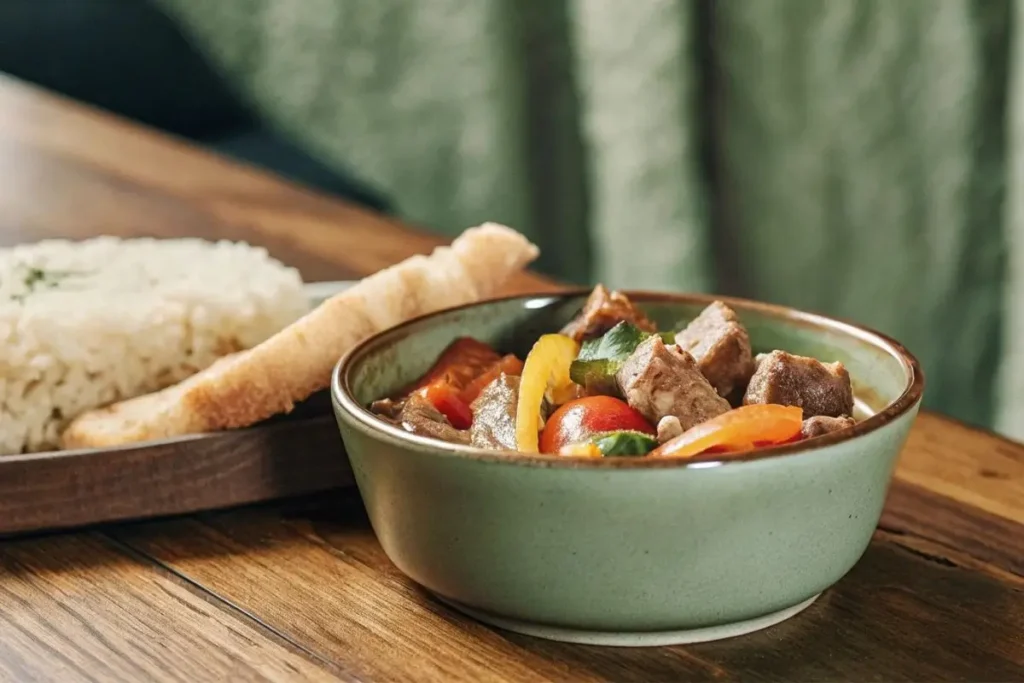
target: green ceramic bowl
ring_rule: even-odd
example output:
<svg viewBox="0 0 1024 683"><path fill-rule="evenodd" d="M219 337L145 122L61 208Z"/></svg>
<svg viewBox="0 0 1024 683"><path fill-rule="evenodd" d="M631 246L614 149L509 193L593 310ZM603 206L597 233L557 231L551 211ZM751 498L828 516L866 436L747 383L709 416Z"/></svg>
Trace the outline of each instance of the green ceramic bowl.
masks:
<svg viewBox="0 0 1024 683"><path fill-rule="evenodd" d="M878 521L895 464L920 404L924 380L917 362L900 344L867 329L808 313L752 302L727 299L749 330L756 353L777 348L847 365L853 379L861 421L853 429L792 445L761 450L742 460L695 462L630 458L591 459L505 453L445 444L406 433L375 418L364 406L419 377L453 339L468 334L524 356L539 334L555 331L579 309L586 292L495 300L437 313L394 328L364 342L339 362L332 381L333 402L344 443L373 528L387 555L401 571L446 603L492 625L537 636L590 643L637 645L694 642L736 635L768 626L799 612L852 568L866 549ZM713 299L699 296L629 293L663 329L678 329Z"/></svg>

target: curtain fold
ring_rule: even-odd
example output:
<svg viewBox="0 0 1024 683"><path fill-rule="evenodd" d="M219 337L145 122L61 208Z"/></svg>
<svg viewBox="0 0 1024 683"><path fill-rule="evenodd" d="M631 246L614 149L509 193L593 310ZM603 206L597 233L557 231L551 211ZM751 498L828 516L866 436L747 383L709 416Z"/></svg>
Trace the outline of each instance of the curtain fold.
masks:
<svg viewBox="0 0 1024 683"><path fill-rule="evenodd" d="M706 291L713 283L713 264L706 211L707 187L701 174L699 81L700 65L693 60L698 26L695 2L628 3L617 0L574 0L570 5L577 30L576 53L582 95L586 145L590 159L591 209L590 238L595 244L595 276L611 285L644 288L671 287Z"/></svg>
<svg viewBox="0 0 1024 683"><path fill-rule="evenodd" d="M1004 313L1002 356L997 378L997 412L995 426L999 431L1024 442L1024 197L1020 190L1024 185L1024 43L1024 3L1016 0L1013 4L1009 24L1011 37L1008 73L1008 119L1006 143L1009 151L1008 155L1006 218L1004 222L1007 257L1007 268L1003 293Z"/></svg>
<svg viewBox="0 0 1024 683"><path fill-rule="evenodd" d="M715 45L720 121L716 137L721 170L718 200L725 207L722 228L733 234L741 291L757 297L854 319L900 338L920 359L927 373L929 403L966 420L985 424L992 416L996 365L1000 354L1005 245L1002 207L1005 193L1005 79L1007 60L1009 6L1000 0L860 0L856 2L779 0L715 2Z"/></svg>
<svg viewBox="0 0 1024 683"><path fill-rule="evenodd" d="M363 0L159 0L261 112L331 162L345 165L391 196L405 219L449 234L491 218L519 227L542 246L543 270L575 281L602 280L614 286L720 291L794 305L865 322L905 342L921 359L928 377L926 404L968 421L1024 438L1024 263L1024 206L1012 191L1024 174L1020 39L1021 13L1010 0Z"/></svg>

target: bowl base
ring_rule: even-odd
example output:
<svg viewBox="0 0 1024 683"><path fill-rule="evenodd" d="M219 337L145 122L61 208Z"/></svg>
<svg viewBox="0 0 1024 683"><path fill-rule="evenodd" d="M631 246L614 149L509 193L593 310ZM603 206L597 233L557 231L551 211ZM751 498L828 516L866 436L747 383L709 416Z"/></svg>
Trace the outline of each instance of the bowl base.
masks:
<svg viewBox="0 0 1024 683"><path fill-rule="evenodd" d="M483 623L509 631L543 639L579 644L621 647L647 647L691 644L719 640L744 635L773 626L794 616L808 607L819 597L820 593L796 605L768 614L743 621L691 629L642 632L615 632L593 631L551 626L501 617L489 614L446 598L433 594L435 598L454 609Z"/></svg>

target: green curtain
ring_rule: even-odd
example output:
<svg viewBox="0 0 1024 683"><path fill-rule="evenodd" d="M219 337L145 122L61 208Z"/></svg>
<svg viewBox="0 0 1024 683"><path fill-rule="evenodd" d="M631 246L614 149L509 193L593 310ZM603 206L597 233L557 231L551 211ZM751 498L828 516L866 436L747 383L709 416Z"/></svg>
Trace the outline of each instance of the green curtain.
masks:
<svg viewBox="0 0 1024 683"><path fill-rule="evenodd" d="M1024 244L1024 203L1007 190L1007 181L1024 177L1024 89L1013 27L1023 19L1011 0L212 0L160 0L260 111L332 163L343 164L391 196L406 219L450 234L485 220L499 220L524 230L543 247L542 269L565 278L620 286L712 291L750 296L862 321L902 340L920 357L928 376L927 405L963 419L1024 438Z"/></svg>

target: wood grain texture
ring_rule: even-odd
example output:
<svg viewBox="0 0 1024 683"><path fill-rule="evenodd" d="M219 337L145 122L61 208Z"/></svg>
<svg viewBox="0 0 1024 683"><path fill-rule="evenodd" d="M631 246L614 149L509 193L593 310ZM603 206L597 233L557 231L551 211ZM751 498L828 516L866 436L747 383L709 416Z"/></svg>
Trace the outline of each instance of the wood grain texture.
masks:
<svg viewBox="0 0 1024 683"><path fill-rule="evenodd" d="M935 557L941 557L960 566L971 567L986 572L1024 590L1024 526L978 509L967 507L953 500L911 484L898 481L893 484L886 508L879 524L879 533L898 536L897 542L915 551Z"/></svg>
<svg viewBox="0 0 1024 683"><path fill-rule="evenodd" d="M138 525L110 531L113 536L152 557L178 574L209 588L232 603L243 605L257 618L286 637L335 662L344 662L357 677L372 680L564 680L572 672L554 658L534 657L510 644L499 634L430 602L386 560L367 523L358 496L350 492L331 497L326 507L311 508L304 502L293 515L282 515L274 510L254 510L173 521L156 526Z"/></svg>
<svg viewBox="0 0 1024 683"><path fill-rule="evenodd" d="M0 458L0 535L183 513L293 496L352 484L352 476L333 415L183 439L158 444L97 451L67 451Z"/></svg>
<svg viewBox="0 0 1024 683"><path fill-rule="evenodd" d="M179 579L124 554L108 540L93 534L3 543L0 552L0 681L53 681L57 683L84 681L171 681L230 680L263 681L301 680L318 681L343 680L342 671L286 643L238 610L232 610Z"/></svg>
<svg viewBox="0 0 1024 683"><path fill-rule="evenodd" d="M938 543L926 551L903 535L882 530L856 568L804 614L769 630L739 639L695 646L633 650L571 646L508 634L480 626L432 600L393 568L374 538L357 495L340 493L293 509L232 511L172 522L158 522L113 531L115 537L234 603L246 605L258 619L326 659L343 664L358 676L372 679L473 680L487 676L487 666L495 666L502 680L695 680L725 678L748 680L1020 680L1024 673L1024 577L1011 574L984 553L972 554L967 534L985 524L984 514L958 507L961 523L945 532L946 546ZM896 515L916 503L914 486L900 485L894 488L888 508Z"/></svg>
<svg viewBox="0 0 1024 683"><path fill-rule="evenodd" d="M916 422L898 465L896 476L901 480L1016 522L1024 524L1024 445L967 426L933 414L922 413Z"/></svg>
<svg viewBox="0 0 1024 683"><path fill-rule="evenodd" d="M207 152L180 141L39 90L0 74L0 223L0 243L7 244L50 237L82 238L103 233L126 236L191 236L245 240L264 245L273 255L299 268L306 281L349 279L371 273L414 254L426 253L447 240L421 231L412 231L392 219L310 191L265 172ZM509 293L551 289L550 280L525 273L507 287Z"/></svg>

